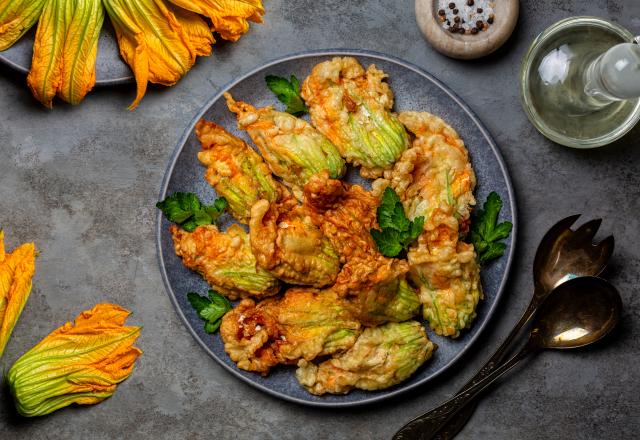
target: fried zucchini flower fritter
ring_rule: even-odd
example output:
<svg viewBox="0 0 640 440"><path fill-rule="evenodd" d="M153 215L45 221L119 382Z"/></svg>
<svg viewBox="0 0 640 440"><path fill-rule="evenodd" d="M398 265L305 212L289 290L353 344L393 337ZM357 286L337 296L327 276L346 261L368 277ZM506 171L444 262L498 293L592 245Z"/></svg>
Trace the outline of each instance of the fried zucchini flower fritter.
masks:
<svg viewBox="0 0 640 440"><path fill-rule="evenodd" d="M360 321L365 325L370 326L374 326L390 322L401 322L406 321L414 317L419 313L421 304L420 299L414 290L408 283L405 277L395 277L384 281L380 281L369 289L362 289L356 292L355 298L348 298L355 307L354 312Z"/></svg>
<svg viewBox="0 0 640 440"><path fill-rule="evenodd" d="M272 203L262 200L253 205L251 212L250 233L251 247L256 258L258 266L268 271L281 280L291 284L307 285L320 288L333 284L340 270L340 259L330 241L314 223L304 206L298 205L294 198L290 197L280 202Z"/></svg>
<svg viewBox="0 0 640 440"><path fill-rule="evenodd" d="M207 167L205 178L215 189L218 194L227 200L230 213L240 222L248 224L251 216L251 207L259 200L263 199L273 202L277 200L281 192L281 185L274 180L268 167L257 153L241 139L230 134L220 126L212 122L201 120L196 124L196 133L202 145L203 151L198 153L198 160Z"/></svg>
<svg viewBox="0 0 640 440"><path fill-rule="evenodd" d="M332 178L339 178L346 172L345 163L336 147L324 136L304 120L287 113L277 111L270 107L258 109L244 102L235 101L230 94L225 93L229 110L237 115L239 129L246 130L259 149L272 171L284 181L287 186L291 187L297 198L301 199L302 188L312 175L326 169Z"/></svg>
<svg viewBox="0 0 640 440"><path fill-rule="evenodd" d="M305 202L303 206L307 207L312 219L334 246L344 264L331 290L344 297L348 296L355 308L354 312L364 325L377 325L389 321L406 321L418 313L420 304L417 295L407 283L405 277L409 269L406 261L385 257L378 252L370 232L371 229L377 227L376 208L379 203L379 199L358 185L348 185L338 180L330 179L327 173L323 172L313 176L304 188Z"/></svg>
<svg viewBox="0 0 640 440"><path fill-rule="evenodd" d="M353 57L336 58L316 65L302 86L301 95L310 109L311 118L315 127L335 144L342 155L350 164L362 166L361 173L362 177L379 177L384 170L390 169L409 144L407 132L392 112L393 96L388 84L384 80L387 75L372 64L366 71Z"/></svg>
<svg viewBox="0 0 640 440"><path fill-rule="evenodd" d="M278 364L294 364L300 359L311 360L317 357L342 352L352 347L360 333L360 323L353 317L347 304L331 291L320 292L310 289L289 289L282 298L265 300L256 305L253 300L244 300L235 308L224 316L219 332L225 345L225 350L238 367L244 370L258 372L266 375L270 368Z"/></svg>
<svg viewBox="0 0 640 440"><path fill-rule="evenodd" d="M406 112L399 115L400 120L416 137L411 148L404 153L392 170L385 173L385 178L374 182L374 192L380 193L389 185L398 193L409 217L424 216L426 220L422 234L408 252L412 281L419 286L424 316L437 334L446 336L457 337L462 329L469 327L476 315L475 309L482 294L479 271L473 246L460 240L468 230L471 207L476 203L472 193L475 186L475 177L463 142L452 128L439 118L424 112Z"/></svg>
<svg viewBox="0 0 640 440"><path fill-rule="evenodd" d="M299 361L296 376L299 382L312 394L321 395L326 393L337 394L344 394L355 388L366 390L376 390L386 388L402 382L410 376L431 357L436 347L428 338L423 327L418 322L409 321L402 323L391 323L378 327L365 329L351 348L347 351L317 365L303 359Z"/></svg>
<svg viewBox="0 0 640 440"><path fill-rule="evenodd" d="M280 287L280 282L268 272L256 266L256 260L251 251L248 234L238 225L233 225L224 232L220 232L217 227L212 225L200 226L192 232L187 232L172 224L170 231L173 238L176 254L181 257L185 266L201 274L210 285L220 293L230 299L245 298L249 296L258 297L264 297L277 294Z"/></svg>

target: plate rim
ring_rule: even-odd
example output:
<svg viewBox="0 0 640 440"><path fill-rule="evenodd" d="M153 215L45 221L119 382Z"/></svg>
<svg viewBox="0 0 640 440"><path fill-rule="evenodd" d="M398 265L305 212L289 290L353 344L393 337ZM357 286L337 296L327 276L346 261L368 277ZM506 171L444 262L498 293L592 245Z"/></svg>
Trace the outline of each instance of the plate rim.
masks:
<svg viewBox="0 0 640 440"><path fill-rule="evenodd" d="M127 77L123 77L104 80L96 80L94 87L104 87L120 85L126 84L130 84L134 83L134 78L132 75ZM24 75L28 75L30 70L21 65L16 63L8 58L0 51L0 64L4 65L13 70Z"/></svg>
<svg viewBox="0 0 640 440"><path fill-rule="evenodd" d="M394 56L375 51L360 49L321 49L296 52L269 60L222 86L201 108L187 125L171 155L161 184L158 201L164 200L176 162L196 124L216 101L228 90L258 72L281 63L298 59L323 56L364 56L398 64L424 77L437 86L462 108L478 127L488 143L496 158L504 178L512 213L512 225L511 244L505 265L505 270L499 285L494 302L488 309L486 318L479 326L466 345L439 371L413 384L379 395L375 395L358 401L342 402L322 402L305 400L279 392L254 381L246 377L221 360L198 336L180 307L175 293L170 285L162 252L161 236L162 230L162 214L159 210L156 216L156 249L159 267L164 286L176 311L189 332L210 357L219 365L247 384L277 398L306 406L326 408L350 408L368 405L393 398L422 386L438 377L461 359L478 339L492 318L503 294L509 278L517 241L518 227L516 201L511 178L501 153L489 131L469 106L450 88L423 68Z"/></svg>

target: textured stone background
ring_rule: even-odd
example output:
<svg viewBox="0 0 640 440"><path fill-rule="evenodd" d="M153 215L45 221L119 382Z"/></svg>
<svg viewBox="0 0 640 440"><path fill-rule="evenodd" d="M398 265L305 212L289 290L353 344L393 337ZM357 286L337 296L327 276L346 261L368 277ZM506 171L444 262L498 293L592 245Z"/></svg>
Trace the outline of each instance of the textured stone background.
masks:
<svg viewBox="0 0 640 440"><path fill-rule="evenodd" d="M472 374L506 334L528 302L532 287L530 271L535 247L546 229L559 218L575 213L604 218L602 231L615 233L617 246L608 276L620 289L626 309L619 330L603 345L579 352L545 352L505 379L501 386L490 392L459 439L529 439L633 439L640 429L640 369L638 274L640 267L638 248L640 181L640 127L617 144L597 151L575 151L549 143L529 124L519 104L517 78L520 60L533 37L556 20L573 15L594 15L612 19L640 33L640 1L522 0L520 22L510 41L494 55L479 61L461 62L438 56L422 38L415 24L412 1L266 0L266 25L256 26L237 45L220 44L212 58L202 60L175 88L151 90L135 113L125 111L135 92L131 86L95 90L77 109L58 104L53 112L44 110L31 97L23 78L0 66L0 225L5 228L10 246L33 239L41 252L32 295L0 364L3 369L56 326L99 301L112 301L134 310L133 323L145 325L139 345L145 352L134 374L112 398L95 407L66 409L37 420L23 420L14 415L5 390L0 391L0 439L230 438L317 439L388 438L405 421L449 396ZM449 84L479 115L492 132L508 163L516 190L520 219L519 246L509 287L491 324L475 349L456 366L451 375L429 384L416 394L364 409L331 411L306 408L271 398L232 377L203 352L180 322L164 290L157 267L154 240L155 202L167 161L188 121L210 96L230 80L265 61L288 53L320 48L364 48L396 55L423 67Z"/></svg>

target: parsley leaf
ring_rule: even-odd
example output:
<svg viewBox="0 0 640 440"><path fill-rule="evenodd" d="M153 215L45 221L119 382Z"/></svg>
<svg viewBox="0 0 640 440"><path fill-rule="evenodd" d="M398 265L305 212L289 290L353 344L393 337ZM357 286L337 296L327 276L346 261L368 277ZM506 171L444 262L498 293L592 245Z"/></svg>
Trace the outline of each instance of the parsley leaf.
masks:
<svg viewBox="0 0 640 440"><path fill-rule="evenodd" d="M411 243L422 233L424 222L424 217L420 216L411 221L406 217L403 206L396 192L388 186L383 194L381 202L377 210L377 216L378 222L382 230L376 230L372 229L370 232L380 252L387 257L396 257L404 250L406 251Z"/></svg>
<svg viewBox="0 0 640 440"><path fill-rule="evenodd" d="M156 204L156 207L161 210L168 220L179 225L186 231L191 232L198 226L205 225L214 224L227 207L227 201L223 198L219 198L211 205L202 205L196 194L177 192L168 197L164 200Z"/></svg>
<svg viewBox="0 0 640 440"><path fill-rule="evenodd" d="M231 303L223 296L212 290L209 290L208 297L202 296L193 292L187 293L187 298L189 302L196 311L199 317L205 321L204 329L206 333L214 333L220 327L222 318L232 307Z"/></svg>
<svg viewBox="0 0 640 440"><path fill-rule="evenodd" d="M502 205L502 201L496 192L491 192L488 196L483 206L483 209L478 211L470 233L470 240L474 247L477 253L479 261L482 264L499 257L503 255L506 248L505 244L499 241L507 238L510 234L513 226L511 222L506 221L498 224L498 218Z"/></svg>
<svg viewBox="0 0 640 440"><path fill-rule="evenodd" d="M297 78L292 74L289 81L285 78L272 75L267 75L265 79L267 86L277 97L281 102L287 105L285 112L298 116L308 112L308 109L300 95L300 84Z"/></svg>

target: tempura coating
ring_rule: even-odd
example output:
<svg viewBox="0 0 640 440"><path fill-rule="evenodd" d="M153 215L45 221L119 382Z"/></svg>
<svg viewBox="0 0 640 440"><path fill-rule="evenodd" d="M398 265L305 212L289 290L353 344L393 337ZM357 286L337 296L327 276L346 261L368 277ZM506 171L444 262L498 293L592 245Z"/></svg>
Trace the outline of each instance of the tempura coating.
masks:
<svg viewBox="0 0 640 440"><path fill-rule="evenodd" d="M326 393L337 394L344 394L355 388L372 391L387 388L405 380L431 357L437 346L428 339L423 327L418 322L409 321L402 323L391 323L378 327L365 329L356 342L349 350L317 365L305 360L299 361L296 376L299 382L312 394L321 395Z"/></svg>
<svg viewBox="0 0 640 440"><path fill-rule="evenodd" d="M403 276L389 279L375 284L369 289L360 289L355 297L349 297L348 299L354 306L354 313L362 324L366 326L377 326L389 322L403 322L411 319L420 313L421 300L415 290L409 285L405 277Z"/></svg>
<svg viewBox="0 0 640 440"><path fill-rule="evenodd" d="M274 295L280 290L280 282L268 272L256 266L256 260L251 251L248 234L238 225L232 225L224 232L220 232L216 226L212 225L199 226L192 232L188 232L172 224L170 230L174 243L176 254L181 257L185 266L201 274L214 290L233 300L250 296L258 298Z"/></svg>
<svg viewBox="0 0 640 440"><path fill-rule="evenodd" d="M281 280L291 284L307 285L319 288L333 284L340 270L340 259L330 241L314 223L306 209L291 197L273 204L265 200L261 200L254 204L251 211L250 232L251 247L258 266L268 271Z"/></svg>
<svg viewBox="0 0 640 440"><path fill-rule="evenodd" d="M380 176L384 170L390 169L409 144L407 133L398 119L391 111L393 104L393 94L388 84L384 81L387 75L372 64L365 70L354 57L336 57L329 61L323 62L315 66L302 85L301 95L310 109L311 118L315 127L335 144L347 162L357 166L362 166L360 172L362 176L371 178Z"/></svg>
<svg viewBox="0 0 640 440"><path fill-rule="evenodd" d="M402 199L408 218L412 219L418 216L424 216L427 221L439 210L452 217L461 225L460 229L463 234L468 230L471 209L475 204L473 193L476 183L476 177L471 165L464 143L453 128L440 118L426 112L400 112L399 118L409 131L415 135L411 148L404 152L392 170L385 172L384 179L377 180L372 184L374 194L381 195L386 186L391 186Z"/></svg>
<svg viewBox="0 0 640 440"><path fill-rule="evenodd" d="M304 188L304 203L313 220L337 250L343 265L334 284L331 289L343 297L348 297L355 309L355 313L364 325L377 325L389 321L405 321L419 312L419 301L413 289L406 283L405 276L410 268L406 261L386 257L379 253L370 233L371 228L377 228L376 209L379 204L379 198L368 192L358 185L351 185L332 179L324 172L313 176Z"/></svg>
<svg viewBox="0 0 640 440"><path fill-rule="evenodd" d="M246 130L259 149L263 157L273 172L282 179L285 184L290 187L297 198L301 199L302 187L312 175L323 170L327 170L332 178L340 178L346 171L345 163L336 147L324 136L306 121L284 112L280 112L268 107L258 109L245 102L235 101L229 93L225 93L229 110L236 114L239 128Z"/></svg>
<svg viewBox="0 0 640 440"><path fill-rule="evenodd" d="M248 225L251 215L251 208L256 201L264 199L270 202L277 200L283 191L281 185L272 176L268 167L257 153L241 139L234 136L215 123L202 119L196 125L196 134L201 143L203 151L198 153L198 159L207 168L205 178L214 188L218 194L227 200L229 212L240 222Z"/></svg>
<svg viewBox="0 0 640 440"><path fill-rule="evenodd" d="M300 359L311 360L317 357L342 352L353 346L360 332L361 325L352 315L347 304L335 294L329 291L320 291L309 289L294 288L288 290L282 298L265 300L257 304L251 300L244 300L235 308L224 316L219 332L225 345L225 350L240 369L257 372L266 375L270 368L278 364L294 364Z"/></svg>
<svg viewBox="0 0 640 440"><path fill-rule="evenodd" d="M419 287L424 316L437 334L456 338L462 329L469 327L476 315L475 310L482 293L478 267L473 246L461 241L468 230L471 208L475 203L473 192L476 181L464 143L453 129L441 119L425 112L404 112L398 117L415 136L412 147L404 153L391 171L385 172L385 177L373 183L374 193L381 193L386 186L391 186L401 198L409 218L425 216L424 231L409 251L407 256L411 269L411 280Z"/></svg>

